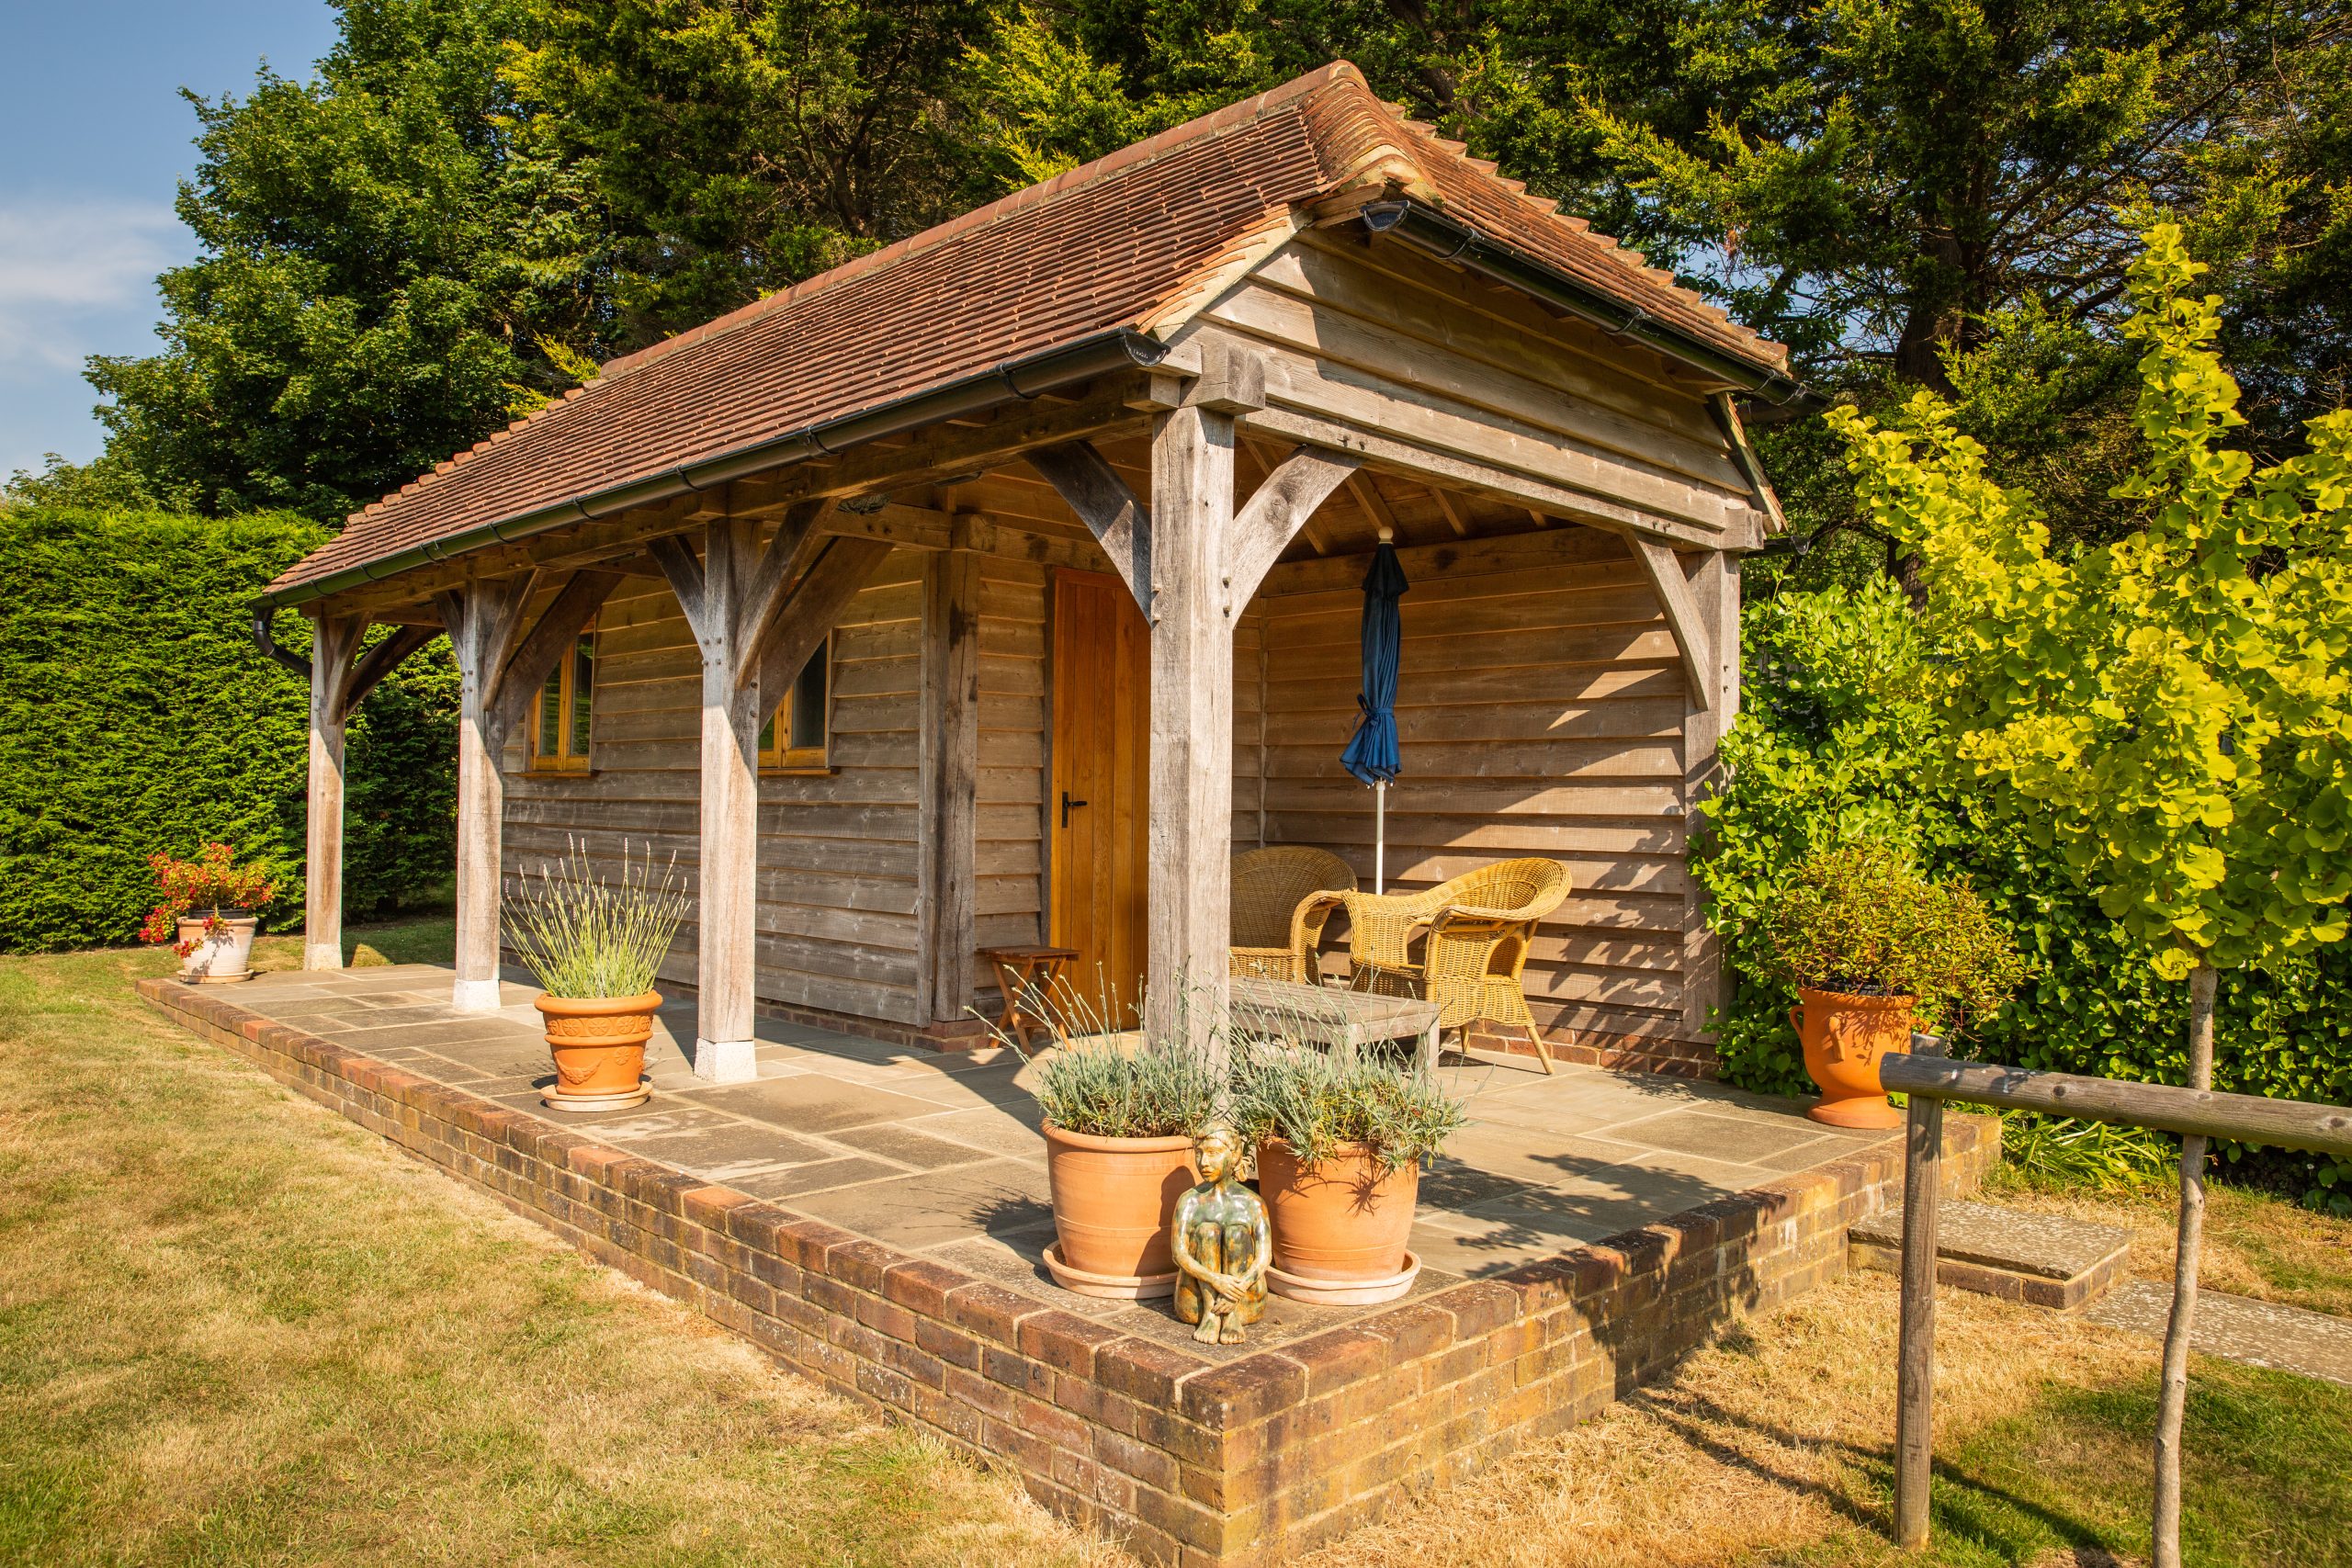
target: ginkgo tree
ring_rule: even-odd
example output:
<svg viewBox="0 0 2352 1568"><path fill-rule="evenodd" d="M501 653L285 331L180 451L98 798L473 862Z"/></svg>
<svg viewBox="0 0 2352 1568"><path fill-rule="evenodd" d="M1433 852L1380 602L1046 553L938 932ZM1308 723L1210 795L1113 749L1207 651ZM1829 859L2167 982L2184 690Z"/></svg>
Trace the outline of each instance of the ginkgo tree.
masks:
<svg viewBox="0 0 2352 1568"><path fill-rule="evenodd" d="M2221 972L2345 937L2352 872L2352 410L2312 421L2306 455L2260 472L2227 435L2239 423L2239 389L2213 351L2221 300L2191 291L2199 272L2175 225L2154 226L2130 274L2133 311L2125 331L2140 350L2136 467L2113 494L2138 513L2141 527L2110 544L2057 556L2037 502L1988 475L1984 447L1956 429L1950 407L1922 392L1885 427L1846 408L1831 412L1862 513L1918 556L1929 637L1939 650L1932 696L1951 742L1944 762L2061 850L2119 926L2148 949L2158 973L2189 986L2187 1083L2211 1088L2214 995ZM2154 1541L2158 1565L2178 1563L2179 1438L2203 1209L2204 1138L2184 1138L2179 1249L2158 1417Z"/></svg>

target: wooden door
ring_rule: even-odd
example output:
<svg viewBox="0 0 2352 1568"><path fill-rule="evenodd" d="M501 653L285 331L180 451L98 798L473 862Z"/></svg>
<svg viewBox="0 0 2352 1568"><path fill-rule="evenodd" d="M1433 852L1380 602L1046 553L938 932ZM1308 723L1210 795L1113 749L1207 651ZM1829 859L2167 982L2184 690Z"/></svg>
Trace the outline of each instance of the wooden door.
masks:
<svg viewBox="0 0 2352 1568"><path fill-rule="evenodd" d="M1076 1000L1118 1028L1132 1027L1146 969L1148 739L1148 628L1126 585L1113 574L1057 571L1054 587L1051 833L1051 942L1080 953L1066 971Z"/></svg>

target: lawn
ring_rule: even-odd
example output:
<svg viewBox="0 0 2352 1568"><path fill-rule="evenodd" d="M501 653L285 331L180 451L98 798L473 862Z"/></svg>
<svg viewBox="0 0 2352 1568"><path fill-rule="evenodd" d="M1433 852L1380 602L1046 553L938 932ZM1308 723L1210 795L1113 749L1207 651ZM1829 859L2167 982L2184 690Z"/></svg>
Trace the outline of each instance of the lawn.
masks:
<svg viewBox="0 0 2352 1568"><path fill-rule="evenodd" d="M1012 1483L800 1383L692 1314L580 1259L537 1229L160 1021L127 987L169 964L153 951L0 959L0 1563L1110 1563L1118 1554L1043 1516ZM1462 1563L1842 1568L2101 1562L2090 1549L2143 1552L2154 1343L1951 1292L1943 1295L1935 1549L1918 1559L1886 1542L1895 1289L1883 1275L1840 1280L1690 1358L1674 1380L1314 1555L1319 1568ZM2352 1562L2352 1389L2200 1360L2189 1412L2188 1537L2192 1562L2233 1567ZM2325 1307L2344 1301L2348 1224L2228 1190L2214 1209L2223 1285ZM447 960L446 919L352 932L356 961ZM2031 1200L2161 1232L2161 1201L2042 1196ZM300 962L292 939L272 938L262 962Z"/></svg>

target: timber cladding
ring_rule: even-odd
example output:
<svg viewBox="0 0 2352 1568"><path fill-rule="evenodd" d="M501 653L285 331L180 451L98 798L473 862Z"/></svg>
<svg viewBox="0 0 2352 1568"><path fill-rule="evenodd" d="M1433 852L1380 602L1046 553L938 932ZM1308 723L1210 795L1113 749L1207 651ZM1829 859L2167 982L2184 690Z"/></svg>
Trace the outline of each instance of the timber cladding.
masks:
<svg viewBox="0 0 2352 1568"><path fill-rule="evenodd" d="M1567 867L1572 895L1541 928L1524 977L1538 1021L1566 1046L1597 1035L1624 1053L1673 1059L1685 1054L1686 936L1695 914L1685 857L1693 799L1685 781L1686 686L1673 639L1638 564L1617 538L1595 530L1567 530L1400 552L1413 586L1402 601L1403 663L1396 713L1404 772L1388 792L1386 869L1390 891L1414 891L1500 858L1542 855ZM1237 840L1322 845L1344 855L1371 887L1374 823L1372 794L1340 767L1340 754L1357 721L1361 556L1277 569L1236 641L1244 690L1237 698L1236 766L1258 772L1237 784Z"/></svg>
<svg viewBox="0 0 2352 1568"><path fill-rule="evenodd" d="M1900 1140L1487 1280L1441 1289L1278 1349L1205 1354L1130 1336L935 1261L913 1257L263 1018L215 992L159 976L138 989L180 1024L255 1062L275 1078L541 1223L595 1258L687 1303L842 1395L934 1433L964 1451L1008 1464L1046 1506L1118 1539L1148 1562L1219 1568L1302 1549L1375 1519L1399 1497L1467 1476L1501 1453L1592 1416L1742 1315L1772 1307L1847 1269L1849 1227L1899 1197ZM1997 1122L1955 1116L1947 1121L1949 1187L1966 1191L1997 1153Z"/></svg>
<svg viewBox="0 0 2352 1568"><path fill-rule="evenodd" d="M835 626L828 773L760 779L756 994L763 1003L919 1026L917 892L919 871L918 717L922 678L924 552L899 549L886 558ZM508 752L503 862L510 892L517 874L560 857L573 840L601 862L651 849L658 865L673 857L691 883L698 864L700 660L692 634L668 586L649 578L629 578L597 617L594 728L590 773L560 777L529 773L519 747ZM692 909L661 972L664 985L691 989L696 974L696 919Z"/></svg>

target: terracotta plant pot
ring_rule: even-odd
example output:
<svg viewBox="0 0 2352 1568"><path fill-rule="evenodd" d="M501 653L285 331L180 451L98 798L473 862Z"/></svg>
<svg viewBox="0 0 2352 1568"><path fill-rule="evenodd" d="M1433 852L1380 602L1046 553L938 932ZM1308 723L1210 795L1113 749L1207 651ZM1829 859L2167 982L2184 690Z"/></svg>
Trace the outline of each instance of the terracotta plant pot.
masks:
<svg viewBox="0 0 2352 1568"><path fill-rule="evenodd" d="M1301 1280L1394 1289L1387 1294L1401 1295L1413 1280L1406 1245L1417 1208L1419 1163L1386 1172L1363 1145L1341 1145L1332 1156L1312 1167L1301 1165L1288 1143L1272 1139L1258 1148L1259 1190L1268 1208L1272 1235L1273 1288L1283 1292L1283 1275Z"/></svg>
<svg viewBox="0 0 2352 1568"><path fill-rule="evenodd" d="M1881 1129L1902 1125L1904 1115L1887 1102L1878 1064L1884 1054L1909 1050L1916 998L1906 995L1873 996L1822 991L1800 987L1802 1005L1790 1010L1791 1022L1800 1032L1806 1069L1824 1096L1806 1114L1816 1122L1847 1128Z"/></svg>
<svg viewBox="0 0 2352 1568"><path fill-rule="evenodd" d="M1076 1134L1046 1122L1043 1129L1047 1146L1048 1179L1058 1240L1047 1258L1060 1283L1081 1293L1131 1297L1172 1294L1175 1273L1170 1243L1172 1213L1179 1197L1197 1180L1190 1136L1121 1138Z"/></svg>
<svg viewBox="0 0 2352 1568"><path fill-rule="evenodd" d="M195 916L178 919L175 932L180 942L193 944L182 961L181 978L197 984L218 984L251 980L250 955L257 927L257 918L239 910L222 910L220 930L206 937L207 916Z"/></svg>
<svg viewBox="0 0 2352 1568"><path fill-rule="evenodd" d="M650 1095L643 1077L644 1047L662 998L656 991L624 998L560 998L541 994L534 1004L541 1011L556 1071L556 1083L542 1093L542 1102L556 1109L574 1111L606 1110L642 1104Z"/></svg>

